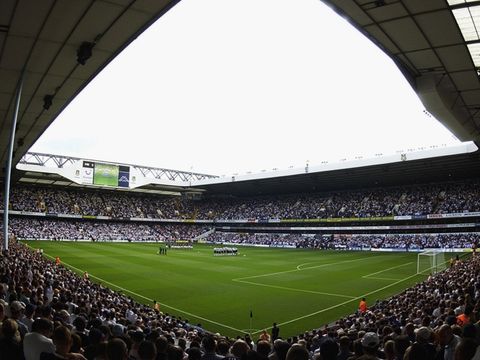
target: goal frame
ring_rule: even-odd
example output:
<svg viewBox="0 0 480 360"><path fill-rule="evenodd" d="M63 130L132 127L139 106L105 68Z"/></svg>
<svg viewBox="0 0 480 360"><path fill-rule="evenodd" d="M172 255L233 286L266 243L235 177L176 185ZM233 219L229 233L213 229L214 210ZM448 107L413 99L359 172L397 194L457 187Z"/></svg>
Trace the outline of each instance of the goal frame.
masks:
<svg viewBox="0 0 480 360"><path fill-rule="evenodd" d="M437 249L432 249L428 250L422 251L417 254L417 275L426 273L430 274L434 274L444 270L445 261L444 258L444 251ZM421 261L421 257L428 257L433 260L429 261L430 267L425 270L421 271L420 267Z"/></svg>

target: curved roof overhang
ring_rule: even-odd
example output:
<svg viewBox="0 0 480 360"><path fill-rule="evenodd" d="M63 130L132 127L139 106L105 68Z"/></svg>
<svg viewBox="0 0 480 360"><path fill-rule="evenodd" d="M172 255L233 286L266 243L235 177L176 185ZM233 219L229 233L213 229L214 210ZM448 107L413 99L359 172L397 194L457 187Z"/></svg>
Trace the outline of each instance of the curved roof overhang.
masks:
<svg viewBox="0 0 480 360"><path fill-rule="evenodd" d="M322 0L336 12L347 20L390 56L408 80L422 101L426 109L440 121L462 141L478 141L480 137L480 83L479 79L480 63L480 1L464 0L431 0L427 1L409 0L354 0L350 1L338 0Z"/></svg>
<svg viewBox="0 0 480 360"><path fill-rule="evenodd" d="M17 163L46 129L85 86L127 46L146 29L176 4L180 0L131 0L77 0L73 1L51 0L6 0L0 2L0 157L1 171L0 178L3 178L12 123L16 92L23 72L24 78L15 138L13 164ZM87 57L91 49L91 58Z"/></svg>

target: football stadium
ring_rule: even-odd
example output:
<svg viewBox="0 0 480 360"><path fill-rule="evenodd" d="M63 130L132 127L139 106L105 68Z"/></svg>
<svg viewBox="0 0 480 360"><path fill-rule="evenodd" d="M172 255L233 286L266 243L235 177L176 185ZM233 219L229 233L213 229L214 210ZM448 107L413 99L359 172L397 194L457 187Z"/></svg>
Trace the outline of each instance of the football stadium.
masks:
<svg viewBox="0 0 480 360"><path fill-rule="evenodd" d="M0 262L0 359L51 359L274 360L344 360L348 359L467 360L480 357L480 261L477 254L480 232L480 65L480 2L472 0L321 0L392 59L428 111L462 142L452 146L432 146L331 162L227 176L143 165L140 157L136 163L35 152L30 149L62 112L125 48L176 5L178 0L140 1L61 1L5 0L0 5L0 131L2 243Z"/></svg>

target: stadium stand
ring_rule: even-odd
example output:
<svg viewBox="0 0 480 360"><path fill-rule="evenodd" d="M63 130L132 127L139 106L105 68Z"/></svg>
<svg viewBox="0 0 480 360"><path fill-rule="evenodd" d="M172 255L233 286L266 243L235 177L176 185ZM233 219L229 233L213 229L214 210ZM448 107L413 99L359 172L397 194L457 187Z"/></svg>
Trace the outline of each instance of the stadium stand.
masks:
<svg viewBox="0 0 480 360"><path fill-rule="evenodd" d="M390 187L329 193L299 194L237 198L206 198L201 200L141 194L62 189L55 187L20 186L13 189L10 206L13 215L10 225L12 233L19 239L114 241L163 241L194 240L201 235L206 242L252 245L330 249L365 249L369 248L407 250L431 248L470 248L477 243L478 227L474 221L480 216L480 180L475 179L453 182L428 184L417 186ZM333 231L326 227L320 229L309 223L302 223L303 229L272 227L279 223L275 219L301 222L314 219L335 220L349 220L361 219L366 227L345 227L341 221ZM376 218L391 226L395 216L397 220L412 219L412 226L395 226L377 228ZM473 219L471 223L441 224L435 223L440 217L446 222L467 218ZM269 222L270 227L244 227L239 221L250 223L253 221L260 223ZM228 233L224 231L220 223L229 225ZM428 233L419 235L418 228Z"/></svg>
<svg viewBox="0 0 480 360"><path fill-rule="evenodd" d="M312 248L319 249L343 249L347 250L377 248L402 249L447 248L454 248L458 249L465 248L471 248L478 240L478 234L468 233L436 234L390 234L360 235L356 234L352 235L318 236L319 235L311 236L299 234L257 234L222 232L213 232L205 238L213 243L227 243L247 245L266 245L276 247Z"/></svg>
<svg viewBox="0 0 480 360"><path fill-rule="evenodd" d="M210 356L217 358L260 359L271 353L268 358L291 359L295 351L304 352L304 359L322 359L328 357L328 352L334 358L366 359L375 358L416 359L419 352L424 359L470 359L475 356L480 334L476 321L479 317L480 281L480 261L478 256L458 261L448 269L439 273L393 297L376 303L366 311L349 315L335 322L287 339L277 339L273 345L264 340L253 341L249 335L235 339L209 333L199 326L138 303L126 296L92 282L86 277L80 277L61 265L47 260L40 254L21 244L12 243L9 252L0 257L0 318L2 333L0 340L0 358L5 359L48 359L52 358L89 359L119 359L127 357L111 357L117 351L123 352L133 359L185 359L190 354L195 358ZM40 356L41 351L53 352L52 342L56 347L56 357ZM143 357L143 352L149 353L152 357Z"/></svg>
<svg viewBox="0 0 480 360"><path fill-rule="evenodd" d="M192 240L209 229L202 226L192 226L179 224L165 225L160 225L156 224L152 225L134 223L116 222L97 222L41 219L21 218L13 218L10 224L12 232L18 239L35 240L78 240L101 241L161 241Z"/></svg>
<svg viewBox="0 0 480 360"><path fill-rule="evenodd" d="M463 360L480 357L477 353L480 286L478 258L472 257L396 296L376 304L363 314L353 314L332 325L271 344L263 342L253 344L249 337L233 340L211 335L183 320L162 314L50 262L22 245L13 243L10 250L0 258L0 359L40 358L38 348L41 344L57 354L41 358L98 359L187 359L229 358L244 359L298 360L319 357L323 360L338 359L428 359ZM6 21L2 29L9 44L2 53L7 59L16 59L6 71L3 109L9 109L23 68L29 73L38 73L40 81L28 83L22 114L13 162L13 166L64 107L119 51L177 2L173 0L141 6L143 20L139 20L137 3L102 2L103 11L97 7L65 6L65 2L35 2L35 11L24 4L4 7ZM477 212L478 207L478 182L455 183L323 194L222 200L218 199L195 203L163 198L146 198L139 195L31 188L17 188L11 205L15 211L57 215L104 216L119 219L129 218L186 219L296 219L368 217L391 215L401 216ZM375 1L358 3L327 1L335 10L370 36L392 57L412 84L434 83L438 99L443 89L454 92L455 104L426 102L453 128L460 139L478 139L478 96L478 73L465 42L448 5L455 4L455 8L474 12L477 1L449 1L409 2ZM36 219L13 214L19 230L35 233L48 226L63 228L49 235L74 237L83 226L95 237L100 236L91 227L119 234L123 237L132 237L130 224L101 221L83 223L58 219ZM92 29L106 29L92 42L83 42L77 52L78 63L84 65L89 56L81 56L81 48L98 45L97 58L75 71L58 71L74 61L65 60L64 53L73 54L79 39L91 39ZM46 100L40 89L55 89L64 96L55 96L52 109L33 98ZM138 224L140 240L150 235L150 230L158 225L157 232L163 233L163 225ZM431 56L410 56L420 38L426 41L422 51L430 52ZM398 238L376 234L371 241L380 245L386 242L398 243ZM57 6L62 6L62 14L81 19L73 27L70 21L59 22ZM3 164L7 153L8 123L0 144ZM40 71L38 61L30 61L32 53L54 65ZM166 237L179 234L176 224L164 232ZM59 51L52 51L44 42L63 44ZM466 111L463 116L447 116L458 108ZM456 244L470 241L447 234ZM28 41L14 41L19 32ZM430 241L430 236L423 236L418 242ZM367 19L383 19L373 25ZM441 75L442 85L433 76ZM346 241L350 236L340 237L338 241ZM359 243L366 238L356 236ZM6 110L4 120L11 114ZM6 172L2 166L0 177Z"/></svg>
<svg viewBox="0 0 480 360"><path fill-rule="evenodd" d="M303 219L348 218L355 217L362 218L391 216L440 214L466 212L475 212L480 210L480 180L470 180L410 186L391 187L327 193L299 194L241 198L208 198L197 201L187 199L105 191L67 190L56 188L28 187L17 187L11 190L10 210L58 214L70 214L100 216L108 216L114 218L210 219L234 220L239 219Z"/></svg>
<svg viewBox="0 0 480 360"><path fill-rule="evenodd" d="M143 359L148 353L151 359L222 358L293 359L301 351L305 359L371 359L375 358L414 359L420 352L422 359L470 359L475 355L480 335L476 322L480 315L480 261L476 256L456 262L452 267L393 297L376 303L365 312L352 314L335 322L287 339L277 339L273 344L262 339L240 334L238 340L211 333L185 319L177 318L136 302L130 298L77 275L21 244L12 243L10 249L0 260L0 319L2 330L0 341L0 359L38 359L38 345L31 345L32 341L43 342L47 352L56 349L56 356L75 359L109 359L114 352L124 352L131 359ZM266 218L291 219L370 217L463 213L477 217L479 180L340 192L244 198L213 198L196 201L186 199L95 191L83 191L41 187L16 187L12 193L11 209L17 211L9 222L16 239L110 241L161 241L194 240L200 237L206 243L323 249L396 249L402 251L429 248L470 248L477 243L478 232L432 233L342 233L342 227L328 233L264 232L233 226L238 219ZM215 218L229 224L230 232L215 227ZM181 223L193 217L210 221L205 223Z"/></svg>

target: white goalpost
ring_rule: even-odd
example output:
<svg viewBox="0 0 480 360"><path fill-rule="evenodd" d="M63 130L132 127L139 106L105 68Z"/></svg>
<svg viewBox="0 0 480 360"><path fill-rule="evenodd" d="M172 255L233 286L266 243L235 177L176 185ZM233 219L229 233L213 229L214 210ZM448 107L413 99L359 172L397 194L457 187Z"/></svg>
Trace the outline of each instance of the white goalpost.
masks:
<svg viewBox="0 0 480 360"><path fill-rule="evenodd" d="M418 253L417 258L417 274L434 274L443 270L447 267L445 260L444 252L441 250L429 250Z"/></svg>

